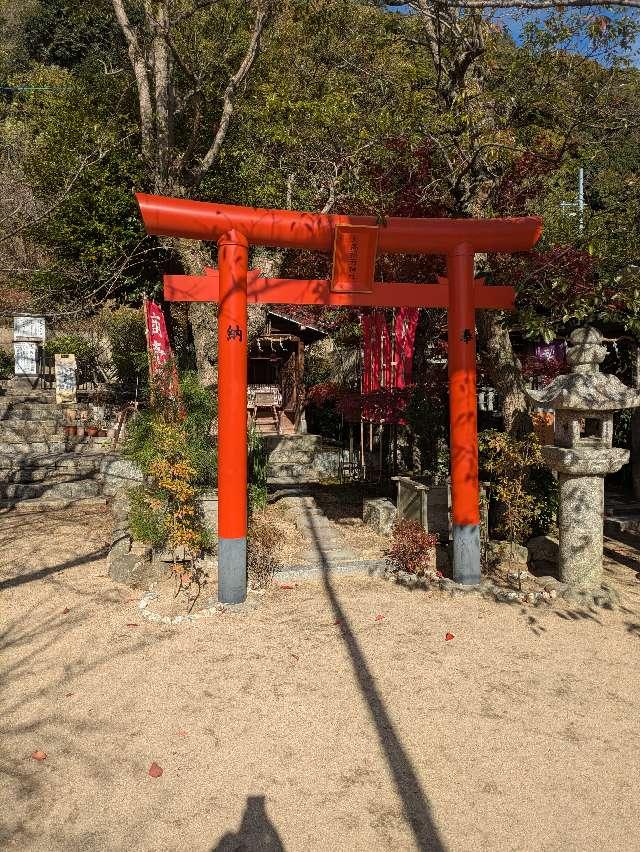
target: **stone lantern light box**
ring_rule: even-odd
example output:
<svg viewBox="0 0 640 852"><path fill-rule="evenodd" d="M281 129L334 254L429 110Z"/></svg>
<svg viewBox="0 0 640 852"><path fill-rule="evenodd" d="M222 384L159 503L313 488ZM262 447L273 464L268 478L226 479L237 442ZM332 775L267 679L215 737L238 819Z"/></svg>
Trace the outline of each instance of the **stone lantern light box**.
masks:
<svg viewBox="0 0 640 852"><path fill-rule="evenodd" d="M600 584L602 575L604 492L604 476L619 470L629 459L629 450L613 447L613 416L615 411L640 406L640 394L622 383L617 377L600 373L598 367L608 353L598 330L589 327L578 329L571 334L566 358L572 370L569 374L559 376L542 391L528 391L529 395L537 404L555 411L554 444L542 447L542 455L548 467L557 472L559 487L559 558L561 579L570 585L590 590Z"/></svg>

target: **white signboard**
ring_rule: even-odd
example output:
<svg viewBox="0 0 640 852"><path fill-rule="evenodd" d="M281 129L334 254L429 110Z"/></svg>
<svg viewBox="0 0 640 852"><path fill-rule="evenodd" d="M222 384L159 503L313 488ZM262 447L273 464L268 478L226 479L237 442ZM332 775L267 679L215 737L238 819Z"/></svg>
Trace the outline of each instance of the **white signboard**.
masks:
<svg viewBox="0 0 640 852"><path fill-rule="evenodd" d="M75 355L65 355L55 354L56 397L56 403L72 402L76 402L76 362Z"/></svg>
<svg viewBox="0 0 640 852"><path fill-rule="evenodd" d="M45 317L41 316L23 315L14 316L14 341L27 340L32 340L45 341Z"/></svg>
<svg viewBox="0 0 640 852"><path fill-rule="evenodd" d="M38 371L38 361L37 357L38 351L38 347L37 343L18 342L14 342L14 359L15 365L14 369L15 375L36 376Z"/></svg>

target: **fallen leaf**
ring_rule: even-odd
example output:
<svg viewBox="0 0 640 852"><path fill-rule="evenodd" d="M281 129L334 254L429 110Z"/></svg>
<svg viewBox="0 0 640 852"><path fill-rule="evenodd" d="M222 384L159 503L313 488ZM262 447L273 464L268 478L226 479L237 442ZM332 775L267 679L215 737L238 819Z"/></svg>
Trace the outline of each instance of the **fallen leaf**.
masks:
<svg viewBox="0 0 640 852"><path fill-rule="evenodd" d="M65 607L62 612L62 614L68 614L70 612L70 608L66 607Z"/></svg>
<svg viewBox="0 0 640 852"><path fill-rule="evenodd" d="M385 616L382 614L377 614L375 617L375 621L379 621L384 620Z"/></svg>
<svg viewBox="0 0 640 852"><path fill-rule="evenodd" d="M453 640L455 638L453 633L447 632L445 636L445 641Z"/></svg>
<svg viewBox="0 0 640 852"><path fill-rule="evenodd" d="M150 766L148 771L148 775L154 778L160 777L163 773L163 769L156 762L152 762Z"/></svg>
<svg viewBox="0 0 640 852"><path fill-rule="evenodd" d="M47 758L47 754L43 751L39 750L35 750L31 755L32 759L34 759L38 761L42 761L46 759Z"/></svg>

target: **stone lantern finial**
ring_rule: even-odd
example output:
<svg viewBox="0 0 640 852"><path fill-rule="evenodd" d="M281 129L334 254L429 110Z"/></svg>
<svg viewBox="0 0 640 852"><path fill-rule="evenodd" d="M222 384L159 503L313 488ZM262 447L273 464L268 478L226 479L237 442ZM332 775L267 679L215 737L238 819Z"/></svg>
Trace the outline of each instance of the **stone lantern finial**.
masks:
<svg viewBox="0 0 640 852"><path fill-rule="evenodd" d="M575 329L569 337L570 345L567 351L567 361L572 368L572 372L584 373L599 372L599 366L606 356L607 352L606 346L602 345L602 335L595 329L591 327Z"/></svg>

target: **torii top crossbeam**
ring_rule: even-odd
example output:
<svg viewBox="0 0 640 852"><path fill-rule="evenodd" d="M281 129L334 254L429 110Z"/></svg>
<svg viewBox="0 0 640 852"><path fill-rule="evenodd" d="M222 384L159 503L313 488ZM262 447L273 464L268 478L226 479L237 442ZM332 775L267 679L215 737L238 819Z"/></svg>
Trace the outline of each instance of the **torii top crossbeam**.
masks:
<svg viewBox="0 0 640 852"><path fill-rule="evenodd" d="M461 244L468 244L474 253L491 252L517 252L530 250L541 234L542 222L536 217L492 219L388 218L382 222L372 217L347 216L255 208L202 202L143 194L136 194L147 233L212 241L233 230L241 232L252 245L332 251L336 228L344 225L378 228L378 253L448 254Z"/></svg>
<svg viewBox="0 0 640 852"><path fill-rule="evenodd" d="M218 241L219 270L207 270L203 276L165 275L165 298L177 301L218 301L219 432L218 437L218 568L219 600L233 604L246 596L247 462L246 417L247 364L247 301L331 305L447 307L448 314L451 477L454 579L464 584L480 582L475 319L475 308L512 308L514 288L486 286L481 279L474 279L475 253L525 251L531 249L541 234L542 221L537 218L493 219L418 219L355 217L250 208L139 194L137 198L148 234ZM333 252L333 271L331 280L268 279L248 269L249 245ZM447 256L447 275L436 284L374 283L375 258L378 253L438 254Z"/></svg>

